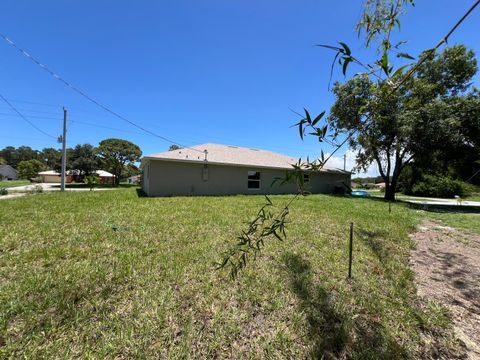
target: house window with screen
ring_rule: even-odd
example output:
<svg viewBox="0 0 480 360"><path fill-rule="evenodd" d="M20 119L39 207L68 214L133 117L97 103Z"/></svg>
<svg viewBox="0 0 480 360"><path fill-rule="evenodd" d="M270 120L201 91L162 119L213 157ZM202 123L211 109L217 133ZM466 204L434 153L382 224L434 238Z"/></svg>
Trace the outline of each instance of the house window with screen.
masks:
<svg viewBox="0 0 480 360"><path fill-rule="evenodd" d="M260 189L261 180L260 179L260 172L254 171L248 171L248 189L253 189L251 190Z"/></svg>
<svg viewBox="0 0 480 360"><path fill-rule="evenodd" d="M310 174L305 174L303 175L304 183L309 183L310 180L309 175Z"/></svg>

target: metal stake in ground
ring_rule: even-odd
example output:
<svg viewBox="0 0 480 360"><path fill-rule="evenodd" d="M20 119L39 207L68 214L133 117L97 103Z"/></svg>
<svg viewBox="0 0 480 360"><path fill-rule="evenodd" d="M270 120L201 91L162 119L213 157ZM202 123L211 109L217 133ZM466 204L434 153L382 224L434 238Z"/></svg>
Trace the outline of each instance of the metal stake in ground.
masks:
<svg viewBox="0 0 480 360"><path fill-rule="evenodd" d="M63 125L62 146L62 151L61 172L61 191L65 191L66 166L66 160L67 162L66 155L66 135L67 129L66 131L67 121L67 111L64 107L63 109L64 115L63 121Z"/></svg>
<svg viewBox="0 0 480 360"><path fill-rule="evenodd" d="M350 223L350 230L349 249L349 265L348 274L348 278L351 279L352 275L352 265L353 247L353 223L354 222Z"/></svg>

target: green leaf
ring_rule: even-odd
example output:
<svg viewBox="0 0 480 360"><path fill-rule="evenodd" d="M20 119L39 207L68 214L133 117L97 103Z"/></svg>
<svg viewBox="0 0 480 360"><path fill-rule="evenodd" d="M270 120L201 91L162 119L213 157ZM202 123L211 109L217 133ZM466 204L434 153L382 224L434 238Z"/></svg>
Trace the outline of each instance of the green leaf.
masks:
<svg viewBox="0 0 480 360"><path fill-rule="evenodd" d="M346 76L346 73L349 63L352 61L350 57L344 57L343 60L343 64L342 71L344 76Z"/></svg>
<svg viewBox="0 0 480 360"><path fill-rule="evenodd" d="M303 121L299 122L299 133L302 140L303 140L304 133L303 126L303 122L301 122Z"/></svg>
<svg viewBox="0 0 480 360"><path fill-rule="evenodd" d="M401 52L403 53L399 53L395 56L405 58L412 60L415 60L415 58L407 53L405 53Z"/></svg>
<svg viewBox="0 0 480 360"><path fill-rule="evenodd" d="M323 112L322 112L313 120L312 125L313 126L315 126L322 117L324 116L325 112L324 110Z"/></svg>
<svg viewBox="0 0 480 360"><path fill-rule="evenodd" d="M404 65L400 67L395 71L391 77L392 78L397 77L395 76L400 75L402 74L404 69L410 66L412 64L406 64L408 65Z"/></svg>
<svg viewBox="0 0 480 360"><path fill-rule="evenodd" d="M349 47L344 43L343 42L339 42L340 46L341 44L344 49L346 55L351 55L351 51Z"/></svg>
<svg viewBox="0 0 480 360"><path fill-rule="evenodd" d="M311 116L310 115L308 111L304 108L305 113L307 122L310 124L312 124Z"/></svg>
<svg viewBox="0 0 480 360"><path fill-rule="evenodd" d="M321 44L317 44L316 46L325 48L333 50L339 52L337 51L342 51L342 49L338 47L327 45Z"/></svg>

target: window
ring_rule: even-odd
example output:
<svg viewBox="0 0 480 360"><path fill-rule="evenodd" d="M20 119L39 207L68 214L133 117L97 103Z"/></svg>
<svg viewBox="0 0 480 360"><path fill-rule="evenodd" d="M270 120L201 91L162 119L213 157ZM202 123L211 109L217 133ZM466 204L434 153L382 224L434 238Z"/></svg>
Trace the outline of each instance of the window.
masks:
<svg viewBox="0 0 480 360"><path fill-rule="evenodd" d="M248 189L253 189L251 190L260 189L260 182L261 184L260 176L260 172L254 171L248 171Z"/></svg>
<svg viewBox="0 0 480 360"><path fill-rule="evenodd" d="M309 183L310 180L309 175L310 174L305 174L304 173L303 178L304 183Z"/></svg>

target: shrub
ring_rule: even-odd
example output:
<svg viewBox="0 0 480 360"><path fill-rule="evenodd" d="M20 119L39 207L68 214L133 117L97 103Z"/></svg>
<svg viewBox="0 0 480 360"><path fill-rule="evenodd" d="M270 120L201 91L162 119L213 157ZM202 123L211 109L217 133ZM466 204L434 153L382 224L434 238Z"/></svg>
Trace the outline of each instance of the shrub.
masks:
<svg viewBox="0 0 480 360"><path fill-rule="evenodd" d="M94 187L100 182L100 178L98 176L94 175L90 175L85 177L85 182L89 187L91 192L92 190L93 192Z"/></svg>
<svg viewBox="0 0 480 360"><path fill-rule="evenodd" d="M7 195L8 195L8 190L5 188L0 188L0 196Z"/></svg>
<svg viewBox="0 0 480 360"><path fill-rule="evenodd" d="M446 177L429 175L425 175L422 180L415 183L412 188L411 195L420 196L433 197L448 198L452 198L456 195L461 196L465 196L467 192L466 186L463 182Z"/></svg>

